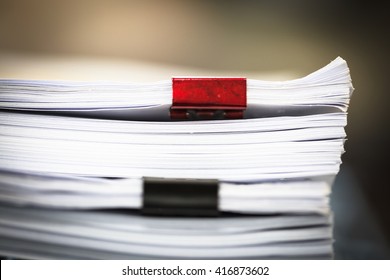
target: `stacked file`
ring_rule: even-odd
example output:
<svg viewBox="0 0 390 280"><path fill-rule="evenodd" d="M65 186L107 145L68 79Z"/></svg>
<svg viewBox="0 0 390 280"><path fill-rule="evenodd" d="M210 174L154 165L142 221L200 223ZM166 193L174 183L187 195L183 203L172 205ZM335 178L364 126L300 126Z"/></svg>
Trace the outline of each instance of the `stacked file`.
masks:
<svg viewBox="0 0 390 280"><path fill-rule="evenodd" d="M344 141L348 103L353 90L347 64L343 59L337 58L325 67L301 79L281 82L246 80L246 94L247 106L241 119L171 121L170 108L172 104L172 80L150 84L78 83L50 81L0 80L0 254L20 258L101 258L105 259L180 258L327 258L332 256L332 215L328 204L332 182L340 167ZM217 217L157 217L145 215L146 178L177 179L199 182L216 180L216 198L211 199L218 213ZM157 197L163 204L170 200L163 196ZM184 204L192 198L183 197Z"/></svg>

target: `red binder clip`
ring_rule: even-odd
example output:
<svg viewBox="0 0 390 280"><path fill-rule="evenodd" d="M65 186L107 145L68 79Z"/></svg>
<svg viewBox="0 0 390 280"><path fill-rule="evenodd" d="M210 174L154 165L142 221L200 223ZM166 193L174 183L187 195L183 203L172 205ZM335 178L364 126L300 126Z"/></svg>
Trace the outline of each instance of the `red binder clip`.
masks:
<svg viewBox="0 0 390 280"><path fill-rule="evenodd" d="M182 120L194 120L217 119L236 119L243 118L243 113L247 106L246 89L246 78L172 78L173 100L170 112L171 119Z"/></svg>

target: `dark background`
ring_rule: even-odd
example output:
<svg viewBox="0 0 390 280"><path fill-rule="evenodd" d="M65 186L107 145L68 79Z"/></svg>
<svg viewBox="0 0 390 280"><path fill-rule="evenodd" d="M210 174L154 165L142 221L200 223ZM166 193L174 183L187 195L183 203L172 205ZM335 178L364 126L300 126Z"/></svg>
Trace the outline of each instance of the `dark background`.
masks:
<svg viewBox="0 0 390 280"><path fill-rule="evenodd" d="M389 258L390 216L390 187L388 174L389 148L389 94L388 90L389 70L389 16L384 1L279 1L192 1L178 0L174 1L76 0L60 1L38 0L34 1L0 0L0 53L65 55L80 57L118 58L124 60L153 62L168 65L204 68L210 71L234 71L251 78L250 73L257 72L287 71L305 75L325 65L339 55L349 63L355 91L351 102L347 129L348 139L340 173L335 183L333 204L336 214L336 258Z"/></svg>

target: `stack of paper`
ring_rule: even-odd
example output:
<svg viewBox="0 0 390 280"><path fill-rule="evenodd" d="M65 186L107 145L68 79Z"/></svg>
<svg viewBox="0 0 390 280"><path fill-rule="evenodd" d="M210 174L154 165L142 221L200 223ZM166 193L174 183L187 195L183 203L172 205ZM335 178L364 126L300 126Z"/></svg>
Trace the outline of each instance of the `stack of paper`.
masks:
<svg viewBox="0 0 390 280"><path fill-rule="evenodd" d="M247 81L247 94L248 108L245 112L245 119L173 122L169 121L169 108L172 101L172 83L167 81L151 84L74 83L66 82L14 80L0 80L0 248L0 254L23 258L321 258L332 256L332 222L328 199L333 179L340 167L343 150L348 103L353 89L347 64L343 59L337 58L327 66L301 79L283 82ZM210 179L219 179L218 208L222 215L217 218L142 217L136 209L142 208L143 178L147 177Z"/></svg>

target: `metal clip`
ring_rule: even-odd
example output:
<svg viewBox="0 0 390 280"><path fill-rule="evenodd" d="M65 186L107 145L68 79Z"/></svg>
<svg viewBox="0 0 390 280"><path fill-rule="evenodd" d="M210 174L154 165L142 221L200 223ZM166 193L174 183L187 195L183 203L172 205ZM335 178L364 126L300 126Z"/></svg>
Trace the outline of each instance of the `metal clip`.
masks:
<svg viewBox="0 0 390 280"><path fill-rule="evenodd" d="M173 98L172 104L170 112L171 114L171 119L180 120L232 119L236 119L243 118L243 113L246 108L246 78L172 78Z"/></svg>

